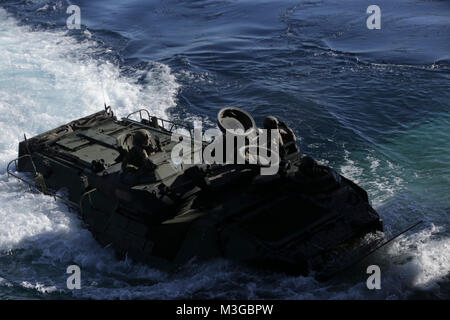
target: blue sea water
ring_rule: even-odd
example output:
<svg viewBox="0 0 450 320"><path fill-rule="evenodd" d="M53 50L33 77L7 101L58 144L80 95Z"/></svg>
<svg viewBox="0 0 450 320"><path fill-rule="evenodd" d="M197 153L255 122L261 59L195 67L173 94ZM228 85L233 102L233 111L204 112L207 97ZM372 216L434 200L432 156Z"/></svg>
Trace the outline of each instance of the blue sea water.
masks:
<svg viewBox="0 0 450 320"><path fill-rule="evenodd" d="M0 0L0 248L0 299L177 299L181 298L300 299L409 299L414 298L449 299L450 292L450 1L418 0L376 1L381 10L381 30L368 30L366 9L373 1L359 0L258 1L254 0L228 1L205 0L165 1L131 1ZM7 177L5 165L17 155L17 144L25 132L29 136L102 109L105 99L121 117L138 108L147 107L160 117L203 122L214 127L217 111L229 104L249 111L259 124L268 113L284 119L296 133L301 151L334 168L366 189L373 205L383 218L387 233L395 233L418 219L424 223L366 260L348 274L321 284L311 277L293 276L251 269L228 261L218 260L205 264L192 262L173 275L130 261L119 261L110 249L100 247L73 212L51 198L28 192L25 186ZM379 264L382 274L382 290L367 290L365 268L371 264ZM82 290L66 289L66 267L75 263L82 268ZM81 30L68 30L66 9L71 3L81 8Z"/></svg>

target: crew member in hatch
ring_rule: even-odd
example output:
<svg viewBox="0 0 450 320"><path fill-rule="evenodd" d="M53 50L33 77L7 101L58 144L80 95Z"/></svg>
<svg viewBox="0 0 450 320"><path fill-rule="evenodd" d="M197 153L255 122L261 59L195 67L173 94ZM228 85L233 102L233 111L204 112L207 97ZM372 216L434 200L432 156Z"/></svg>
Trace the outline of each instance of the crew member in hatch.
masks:
<svg viewBox="0 0 450 320"><path fill-rule="evenodd" d="M144 129L140 129L135 132L133 136L133 146L125 156L122 162L122 168L124 172L149 171L153 170L155 167L155 165L149 157L149 155L156 153L156 149L153 145L151 139L151 135L148 131Z"/></svg>
<svg viewBox="0 0 450 320"><path fill-rule="evenodd" d="M263 125L264 129L268 130L268 141L272 140L271 139L271 129L278 129L278 134L280 150L283 150L285 153L289 153L293 151L297 151L297 148L295 144L296 137L292 129L287 126L283 121L279 121L276 117L272 116L266 116L263 121Z"/></svg>

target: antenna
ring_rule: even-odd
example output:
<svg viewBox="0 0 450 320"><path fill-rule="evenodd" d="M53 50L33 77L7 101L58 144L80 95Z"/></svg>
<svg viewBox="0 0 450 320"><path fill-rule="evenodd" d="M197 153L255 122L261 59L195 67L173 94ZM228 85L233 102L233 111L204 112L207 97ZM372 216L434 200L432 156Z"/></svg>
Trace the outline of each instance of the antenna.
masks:
<svg viewBox="0 0 450 320"><path fill-rule="evenodd" d="M105 95L105 92L102 79L100 78L100 74L99 77L102 89L102 93L105 110L107 107Z"/></svg>
<svg viewBox="0 0 450 320"><path fill-rule="evenodd" d="M11 69L11 71L14 75L14 70L11 60L11 56L10 58L9 54L7 55L9 64ZM14 88L16 94L18 94L16 79L15 74L14 76L14 81L12 81Z"/></svg>
<svg viewBox="0 0 450 320"><path fill-rule="evenodd" d="M100 73L99 67L97 66L98 73L98 77L101 85L102 91L103 100L104 104L105 110L108 108L106 100L107 96L108 97L108 101L109 101L109 97L105 93L105 91L102 79Z"/></svg>
<svg viewBox="0 0 450 320"><path fill-rule="evenodd" d="M12 64L11 58L9 54L6 54L8 58L8 60L10 67L12 73L14 77L14 80L12 81L14 88L15 94L18 95L18 91L17 87L16 78L14 71L14 68ZM28 143L24 132L24 136L26 143L26 144L28 150ZM33 166L36 173L36 168L32 159L31 157L31 161L33 165ZM29 150L28 151L29 153ZM31 153L30 154L31 156Z"/></svg>

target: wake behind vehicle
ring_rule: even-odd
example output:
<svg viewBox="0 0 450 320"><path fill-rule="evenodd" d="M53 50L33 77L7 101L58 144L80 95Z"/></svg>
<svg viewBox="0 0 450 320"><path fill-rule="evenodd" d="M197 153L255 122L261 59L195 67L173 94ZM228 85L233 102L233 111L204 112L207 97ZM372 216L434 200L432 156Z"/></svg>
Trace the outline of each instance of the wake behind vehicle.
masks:
<svg viewBox="0 0 450 320"><path fill-rule="evenodd" d="M329 275L369 253L378 243L364 244L360 241L367 235L382 230L382 222L376 211L369 205L367 192L329 167L317 164L311 158L302 156L296 147L288 149L282 157L278 171L272 175L261 175L260 164L181 164L172 162L171 151L179 142L172 138L173 131L181 129L187 134L181 138L193 144L193 128L152 116L146 109L140 110L122 119L117 119L109 107L104 110L23 141L19 145L19 157L8 165L8 174L29 183L31 188L62 199L71 207L76 208L95 238L103 246L111 245L120 257L126 257L166 270L172 270L194 258L204 260L223 257L261 267L306 275L312 271L319 275ZM129 150L129 140L137 130L147 129L157 150L149 156L155 168L148 172L125 172L121 163ZM225 108L219 112L218 126L224 133L230 128L242 127L245 132L258 129L250 115L238 108ZM29 172L34 180L11 169L14 162L18 172ZM203 141L199 148L206 149L210 143Z"/></svg>

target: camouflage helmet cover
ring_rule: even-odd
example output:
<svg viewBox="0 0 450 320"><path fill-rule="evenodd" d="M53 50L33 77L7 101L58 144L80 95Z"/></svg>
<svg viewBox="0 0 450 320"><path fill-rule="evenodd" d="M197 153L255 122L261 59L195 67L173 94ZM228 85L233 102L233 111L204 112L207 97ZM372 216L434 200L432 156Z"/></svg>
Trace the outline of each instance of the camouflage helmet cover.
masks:
<svg viewBox="0 0 450 320"><path fill-rule="evenodd" d="M266 129L277 129L278 127L278 119L273 116L268 116L264 118L263 123L263 127Z"/></svg>
<svg viewBox="0 0 450 320"><path fill-rule="evenodd" d="M141 130L137 130L134 134L134 140L133 138L134 145L139 146L145 145L150 137L151 137L151 135L148 131L144 129L139 129Z"/></svg>

